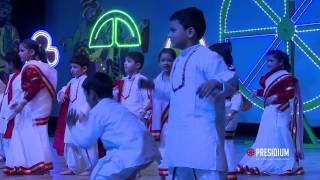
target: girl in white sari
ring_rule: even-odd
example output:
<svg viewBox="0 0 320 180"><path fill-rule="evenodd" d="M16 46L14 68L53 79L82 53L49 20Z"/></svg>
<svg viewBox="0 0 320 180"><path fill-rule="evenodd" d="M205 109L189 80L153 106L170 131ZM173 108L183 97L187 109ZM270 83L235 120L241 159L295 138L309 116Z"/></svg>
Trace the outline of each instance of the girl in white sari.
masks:
<svg viewBox="0 0 320 180"><path fill-rule="evenodd" d="M169 109L169 101L158 97L153 95L152 104L152 115L151 132L156 141L159 141L159 150L161 154L162 158L164 158L165 150L165 140L167 132L168 117ZM176 54L174 50L169 48L163 48L159 54L159 63L163 71L154 79L154 83L156 87L165 91L170 89L170 74L173 62L176 57ZM162 160L159 166L159 174L164 180L168 175L168 168L165 162Z"/></svg>
<svg viewBox="0 0 320 180"><path fill-rule="evenodd" d="M6 166L3 172L8 175L20 175L41 174L45 174L53 168L50 145L48 135L48 123L53 103L53 99L55 96L55 92L57 80L57 71L46 63L44 63L46 60L44 49L39 46L38 43L32 40L24 40L19 47L19 55L21 60L25 62L21 72L21 88L23 92L23 97L12 103L11 107L14 112L10 118L15 117L14 127L7 156L6 157Z"/></svg>
<svg viewBox="0 0 320 180"><path fill-rule="evenodd" d="M270 71L260 79L260 84L262 88L254 92L252 96L263 96L265 108L262 116L258 133L255 142L239 163L237 170L242 173L249 174L260 175L300 175L304 173L303 168L299 165L299 160L303 159L303 129L302 106L299 87L297 79L289 73L290 67L288 55L279 50L272 50L267 53L267 65ZM289 105L291 100L293 100L293 107ZM290 114L293 109L293 115Z"/></svg>

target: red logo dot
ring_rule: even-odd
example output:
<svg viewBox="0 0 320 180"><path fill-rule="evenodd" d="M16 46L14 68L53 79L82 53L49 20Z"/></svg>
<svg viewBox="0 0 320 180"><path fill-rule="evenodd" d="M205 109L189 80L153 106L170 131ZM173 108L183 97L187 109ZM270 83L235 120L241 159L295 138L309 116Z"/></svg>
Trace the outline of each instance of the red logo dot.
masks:
<svg viewBox="0 0 320 180"><path fill-rule="evenodd" d="M253 156L255 154L254 149L250 148L247 150L247 155L249 156Z"/></svg>

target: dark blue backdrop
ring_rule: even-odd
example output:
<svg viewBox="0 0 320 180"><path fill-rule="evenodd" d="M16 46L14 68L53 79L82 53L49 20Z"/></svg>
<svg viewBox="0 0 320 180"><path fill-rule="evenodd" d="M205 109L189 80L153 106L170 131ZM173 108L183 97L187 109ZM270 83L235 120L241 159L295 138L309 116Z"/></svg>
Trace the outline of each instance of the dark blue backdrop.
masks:
<svg viewBox="0 0 320 180"><path fill-rule="evenodd" d="M133 0L100 0L99 2L105 10L119 9L125 11L131 15L138 24L145 18L149 18L151 23L150 42L150 46L149 51L146 55L146 62L144 67L142 73L151 78L155 77L160 70L157 64L156 58L158 51L162 48L168 32L168 20L170 16L175 10L191 6L195 6L203 10L207 21L207 31L205 35L206 40L210 44L218 41L219 18L220 8L222 0ZM61 39L72 35L82 19L80 4L80 0L55 0L53 1L47 1L46 10L46 29L54 36L54 43ZM230 9L227 30L235 30L253 28L268 27L273 25L271 20L258 8L252 0L233 0ZM272 41L272 37L260 37L237 40L233 40L233 48L235 63L241 79L245 78L248 72L254 65L256 61L261 55L266 48ZM320 77L320 70L315 66L311 62L297 47L296 50L296 74L301 82L303 99L308 100L320 94ZM319 12L320 6L320 1L314 1L311 5L300 19L299 23L305 23L320 22L320 16ZM62 52L60 63L57 67L59 74L59 88L70 79L69 70L68 58L70 54ZM300 34L303 39L316 53L320 55L320 32ZM240 118L242 122L259 123L262 111L257 108L254 108L248 112L240 114ZM283 6L283 1L279 0L264 0L273 8L275 12L282 16ZM309 119L312 126L320 126L319 110L315 110L306 114ZM252 88L257 88L257 80L253 83ZM302 0L296 0L297 7L301 4ZM57 106L53 112L57 114ZM262 73L266 72L265 68ZM283 44L278 47L283 47Z"/></svg>

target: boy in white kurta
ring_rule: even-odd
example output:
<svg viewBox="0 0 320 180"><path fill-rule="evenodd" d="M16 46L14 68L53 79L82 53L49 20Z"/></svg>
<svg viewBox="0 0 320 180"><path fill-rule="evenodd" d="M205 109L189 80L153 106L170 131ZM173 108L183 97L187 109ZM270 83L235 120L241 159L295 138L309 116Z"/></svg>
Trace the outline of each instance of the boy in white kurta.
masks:
<svg viewBox="0 0 320 180"><path fill-rule="evenodd" d="M82 119L86 119L90 108L85 98L85 95L82 86L83 81L85 80L87 76L86 74L89 63L89 60L87 56L80 54L76 54L70 59L71 69L71 73L73 77L66 86L65 86L59 91L57 95L57 99L59 103L63 103L65 101L69 101L68 110L72 109L76 110L79 115ZM85 149L77 146L72 137L68 128L65 128L64 139L64 156L68 169L68 170L63 171L59 174L65 175L72 174L89 175L97 161L98 157L97 149L97 145L95 144L91 147ZM66 92L69 87L69 94ZM60 119L63 121L64 119Z"/></svg>
<svg viewBox="0 0 320 180"><path fill-rule="evenodd" d="M173 66L170 77L170 89L169 93L170 101L170 107L165 159L169 167L169 179L204 179L213 180L226 178L226 160L224 150L224 126L225 109L224 105L225 97L230 95L234 90L233 86L228 83L234 78L234 74L228 70L221 56L198 44L205 31L205 20L202 11L194 7L178 11L171 16L169 37L176 48L182 49L181 54L176 59ZM147 88L154 87L152 83L141 80L140 85ZM159 92L162 90L154 89L155 93L165 97L164 92Z"/></svg>
<svg viewBox="0 0 320 180"><path fill-rule="evenodd" d="M151 98L150 100L151 94L148 90L138 88L138 82L141 78L145 79L147 78L138 72L142 69L144 62L144 57L142 53L138 52L129 52L125 58L124 67L125 72L127 76L121 79L122 80L115 81L114 96L121 104L128 108L130 112L134 114L142 120L148 119L151 114Z"/></svg>
<svg viewBox="0 0 320 180"><path fill-rule="evenodd" d="M3 154L0 154L0 156L6 157L5 156L7 153L14 126L14 118L12 119L8 119L11 115L13 112L11 108L10 110L10 105L22 96L21 83L21 77L20 72L22 67L22 63L17 53L15 52L11 52L6 55L5 60L6 60L8 69L11 74L10 74L8 83L1 98L2 98L0 105L0 136L2 136L2 141L0 145L0 149L3 149Z"/></svg>
<svg viewBox="0 0 320 180"><path fill-rule="evenodd" d="M113 100L112 87L113 84L110 78L106 75L102 73L96 73L93 75L88 77L83 84L87 100L92 109L90 111L88 120L82 125L82 129L74 127L78 118L75 112L71 111L68 115L67 120L67 124L76 143L84 148L91 147L100 138L104 146L108 151L105 157L100 158L91 175L91 179L97 180L118 179L135 179L135 173L140 169L146 166L153 161L159 159L159 153L152 137L147 131L143 123L135 115L130 112L122 105Z"/></svg>

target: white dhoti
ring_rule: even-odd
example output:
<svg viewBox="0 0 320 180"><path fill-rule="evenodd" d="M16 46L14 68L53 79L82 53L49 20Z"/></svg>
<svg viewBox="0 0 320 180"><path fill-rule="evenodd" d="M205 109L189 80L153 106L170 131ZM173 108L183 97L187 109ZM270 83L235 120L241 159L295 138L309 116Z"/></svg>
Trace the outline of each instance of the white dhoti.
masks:
<svg viewBox="0 0 320 180"><path fill-rule="evenodd" d="M75 145L74 144L66 143L65 146L64 152L64 156L66 163L68 167L73 173L77 174L81 173L85 171L91 171L95 165L98 159L98 152L97 147L96 145L88 149L85 149Z"/></svg>

